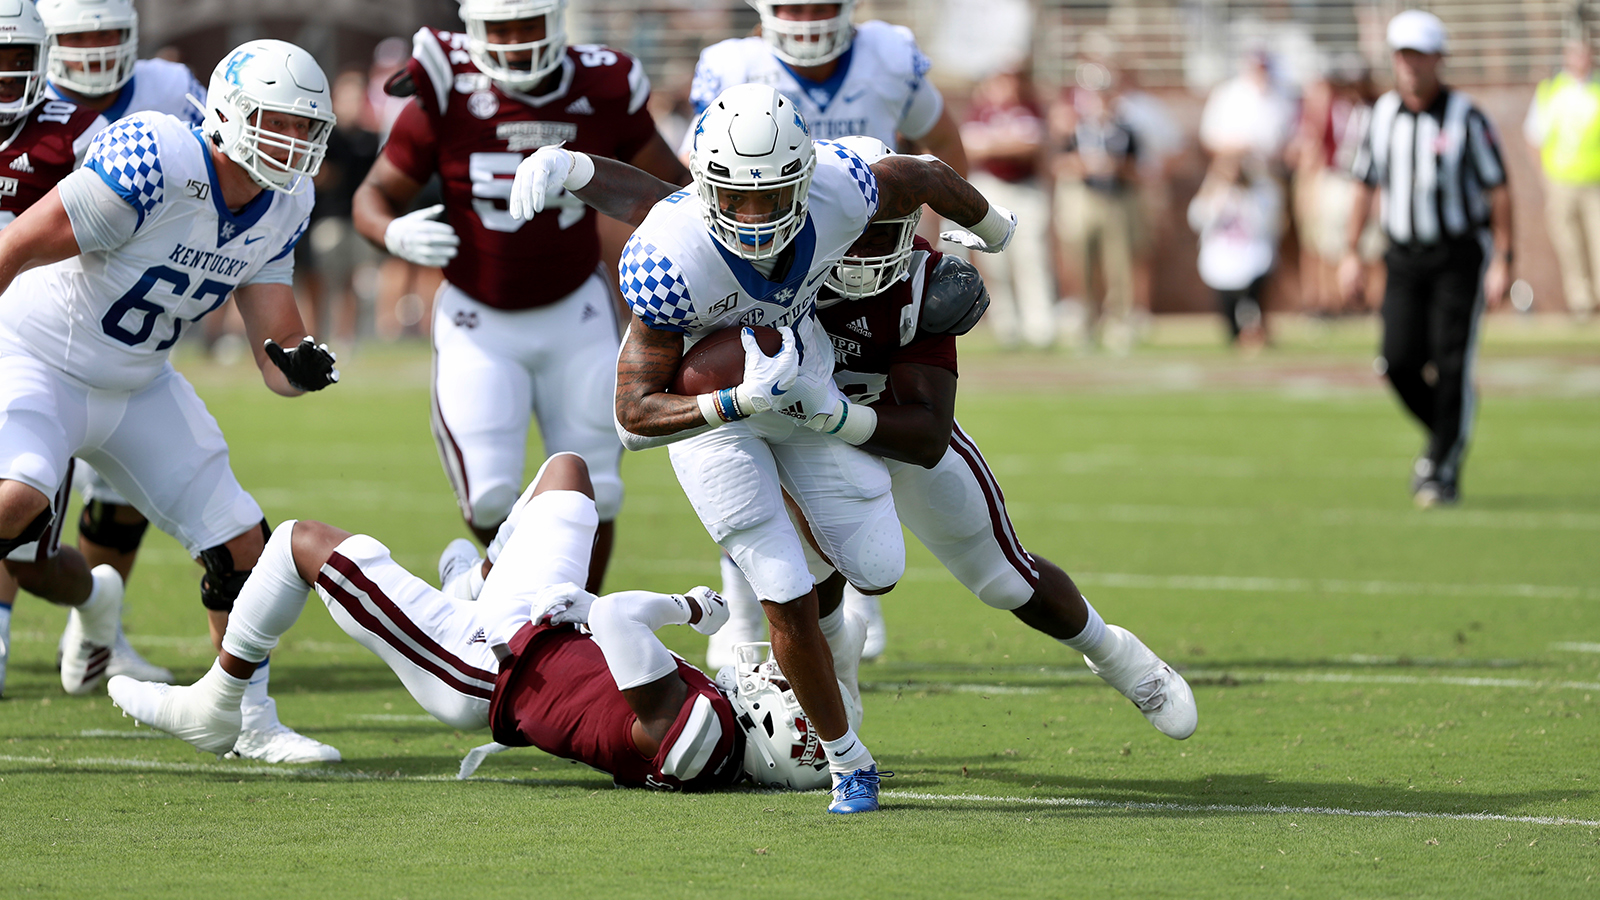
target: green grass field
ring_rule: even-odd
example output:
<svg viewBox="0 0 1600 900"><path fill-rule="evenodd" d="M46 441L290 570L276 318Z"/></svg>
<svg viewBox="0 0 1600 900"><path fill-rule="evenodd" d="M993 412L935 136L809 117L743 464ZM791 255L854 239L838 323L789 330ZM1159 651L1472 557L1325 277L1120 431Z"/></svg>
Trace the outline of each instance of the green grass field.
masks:
<svg viewBox="0 0 1600 900"><path fill-rule="evenodd" d="M1503 321L1486 338L1478 434L1457 510L1414 511L1404 487L1420 438L1370 371L1371 326L1286 334L1281 347L1244 361L1177 333L1126 359L996 355L976 339L965 358L960 416L1002 479L1023 541L1072 572L1099 609L1186 671L1200 703L1200 731L1182 744L1162 737L1068 651L966 595L919 546L910 550L906 580L884 604L892 630L888 658L864 669L867 739L892 778L881 815L828 817L823 795L741 791L692 798L612 789L607 777L530 750L493 756L471 783L453 780L460 756L488 735L458 733L427 718L383 666L338 631L314 602L274 658L274 689L284 721L343 750L345 762L319 769L216 760L123 719L105 697L66 698L50 664L65 614L26 596L16 606L7 700L0 701L0 897L197 897L484 898L522 896L779 897L1600 897L1600 565L1600 328L1572 335ZM230 439L237 472L273 518L317 518L380 537L404 564L431 579L440 548L463 532L427 431L427 355L415 347L374 350L348 362L338 388L291 403L268 394L249 371L183 362ZM609 586L681 589L717 578L714 552L657 450L626 459L629 494ZM210 665L193 565L170 538L152 536L129 591L127 621L133 644L189 682ZM697 660L704 640L687 629L668 629L668 645Z"/></svg>

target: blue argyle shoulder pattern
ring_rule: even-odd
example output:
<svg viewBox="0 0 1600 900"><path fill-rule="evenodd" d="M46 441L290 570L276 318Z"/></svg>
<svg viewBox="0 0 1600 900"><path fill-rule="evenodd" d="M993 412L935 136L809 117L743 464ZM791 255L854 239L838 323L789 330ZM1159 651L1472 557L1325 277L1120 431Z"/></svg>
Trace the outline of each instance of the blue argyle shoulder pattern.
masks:
<svg viewBox="0 0 1600 900"><path fill-rule="evenodd" d="M138 212L140 225L146 216L164 201L164 178L153 124L139 115L116 122L95 137L87 151L85 166L96 172L109 187Z"/></svg>
<svg viewBox="0 0 1600 900"><path fill-rule="evenodd" d="M652 328L687 333L697 322L698 318L689 294L684 273L659 248L635 235L626 244L619 263L619 281L623 295L635 315Z"/></svg>
<svg viewBox="0 0 1600 900"><path fill-rule="evenodd" d="M832 154L843 161L843 167L850 176L852 181L865 199L868 207L867 215L869 219L876 214L879 200L878 187L875 176L868 164L852 151L840 144L832 141L816 141L816 149L819 154Z"/></svg>

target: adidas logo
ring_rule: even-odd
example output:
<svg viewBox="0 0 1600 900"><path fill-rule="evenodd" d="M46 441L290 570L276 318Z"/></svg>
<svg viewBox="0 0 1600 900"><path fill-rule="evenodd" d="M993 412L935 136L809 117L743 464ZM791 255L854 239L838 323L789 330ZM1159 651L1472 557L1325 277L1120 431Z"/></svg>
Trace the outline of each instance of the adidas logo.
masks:
<svg viewBox="0 0 1600 900"><path fill-rule="evenodd" d="M477 643L486 643L486 634L485 629L479 628L473 635L469 641L469 645Z"/></svg>
<svg viewBox="0 0 1600 900"><path fill-rule="evenodd" d="M565 112L569 114L582 115L594 115L594 110L588 98L584 96L573 102L565 108Z"/></svg>
<svg viewBox="0 0 1600 900"><path fill-rule="evenodd" d="M29 159L28 155L25 151L10 164L10 169L21 172L31 174L34 170Z"/></svg>
<svg viewBox="0 0 1600 900"><path fill-rule="evenodd" d="M580 316L580 322L586 322L598 316L598 312L592 304L586 304Z"/></svg>
<svg viewBox="0 0 1600 900"><path fill-rule="evenodd" d="M847 324L847 328L865 337L871 337L871 333L869 327L867 319L863 316Z"/></svg>

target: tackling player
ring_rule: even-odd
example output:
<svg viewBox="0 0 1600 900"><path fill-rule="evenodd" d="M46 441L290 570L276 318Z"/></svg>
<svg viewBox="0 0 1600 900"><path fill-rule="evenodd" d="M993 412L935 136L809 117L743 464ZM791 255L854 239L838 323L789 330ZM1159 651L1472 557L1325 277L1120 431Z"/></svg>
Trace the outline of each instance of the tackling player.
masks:
<svg viewBox="0 0 1600 900"><path fill-rule="evenodd" d="M833 345L836 383L851 401L871 405L878 412L875 431L859 446L886 458L898 517L959 581L989 606L1012 612L1019 620L1083 654L1089 667L1133 702L1159 731L1180 741L1193 733L1197 720L1194 696L1186 681L1128 630L1106 623L1061 568L1023 548L1009 518L1000 486L974 440L955 423L956 337L972 329L988 305L988 295L976 270L964 260L938 252L915 235L919 209L904 218L873 223L830 274L818 299L819 317ZM888 147L869 137L840 140L871 163L891 155Z"/></svg>
<svg viewBox="0 0 1600 900"><path fill-rule="evenodd" d="M968 164L958 129L935 85L925 77L931 65L909 29L874 20L851 25L855 2L819 3L812 0L748 0L761 16L761 36L722 41L701 51L690 93L697 115L726 87L746 83L767 84L785 95L805 119L815 139L830 139L863 134L895 147L901 137L937 156L965 178ZM738 569L723 556L723 593L730 603L731 622L708 641L707 662L717 668L730 659L733 644L759 638L762 616L754 594ZM884 650L886 631L879 601L851 587L846 590L846 606L868 624L864 658L877 658ZM679 156L689 159L693 133L686 135Z"/></svg>
<svg viewBox="0 0 1600 900"><path fill-rule="evenodd" d="M848 813L877 810L879 772L849 723L836 684L833 656L852 654L842 629L828 634L818 625L818 600L799 536L784 510L785 493L794 500L826 555L851 582L868 591L888 590L904 571L903 541L882 459L857 448L873 431L874 410L847 401L834 384L828 340L815 315L815 298L829 272L871 222L902 217L924 204L972 230L948 234L985 253L1002 251L1016 224L1013 215L990 204L945 164L925 157L891 157L871 167L841 144L812 141L803 119L786 98L768 86L742 85L728 89L697 119L691 164L694 188L680 191L624 165L562 150L543 150L520 167L512 199L535 210L561 187L619 219L641 223L624 251L619 272L634 317L618 361L615 413L624 443L634 450L669 443L675 472L707 530L751 582L771 624L774 654L826 747L835 787L831 812ZM760 353L747 330L745 378L739 386L690 398L666 392L687 344L724 327L759 324L784 331L784 346L775 358Z"/></svg>
<svg viewBox="0 0 1600 900"><path fill-rule="evenodd" d="M520 492L529 419L536 415L546 452L573 451L584 457L592 472L602 524L588 585L597 588L608 561L623 495L619 445L608 415L620 329L615 294L601 270L596 214L574 198L558 197L530 222L513 216L506 203L518 164L539 147L561 145L628 162L676 184L688 176L659 135L645 105L651 88L639 59L604 46L565 44L565 0L463 0L464 34L420 29L406 73L390 90L416 93L391 130L388 143L354 198L354 222L363 235L412 263L443 267L447 281L437 296L434 317L433 433L463 516L481 543L489 542ZM435 172L443 181L444 205L400 215Z"/></svg>
<svg viewBox="0 0 1600 900"><path fill-rule="evenodd" d="M84 167L69 175L0 234L0 464L0 555L48 534L63 511L50 500L74 455L89 461L166 531L178 538L206 569L201 591L215 641L224 633L230 607L263 545L267 527L259 507L240 487L230 468L226 443L203 404L167 359L185 323L197 321L235 292L248 334L263 343L256 359L268 388L290 397L337 381L332 354L305 336L292 293L292 247L305 228L311 204L309 182L320 164L333 120L325 76L308 53L282 41L252 41L228 54L213 72L204 122L198 130L164 113L138 113L101 132L89 146ZM5 562L25 589L71 608L60 678L68 693L86 693L102 681L120 619L121 579L109 565L91 571L71 549L36 563ZM241 755L273 761L337 758L337 751L280 725L262 671L252 680L246 729L236 749Z"/></svg>
<svg viewBox="0 0 1600 900"><path fill-rule="evenodd" d="M682 595L631 591L596 597L574 583L587 577L599 518L587 466L575 453L550 456L490 544L488 573L478 603L452 599L398 566L380 542L315 521L284 522L275 532L239 598L218 659L207 674L189 688L112 678L109 693L123 711L204 751L220 752L232 745L240 728L239 701L250 673L300 616L313 585L339 627L389 665L419 704L439 721L459 730L492 729L496 743L470 753L460 775L468 776L485 754L510 746L533 746L609 773L620 786L700 791L733 784L748 774L761 784L805 789L826 784L815 738L773 669L745 667L712 679L669 652L653 632L668 624L684 624L712 634L727 618L726 604L710 588L698 587Z"/></svg>

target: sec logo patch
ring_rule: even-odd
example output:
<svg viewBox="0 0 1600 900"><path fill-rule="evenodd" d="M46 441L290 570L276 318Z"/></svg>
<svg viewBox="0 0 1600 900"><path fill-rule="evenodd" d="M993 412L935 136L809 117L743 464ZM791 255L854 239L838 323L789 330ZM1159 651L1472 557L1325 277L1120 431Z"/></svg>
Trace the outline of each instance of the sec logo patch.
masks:
<svg viewBox="0 0 1600 900"><path fill-rule="evenodd" d="M468 109L471 114L480 119L488 119L494 116L498 111L499 103L493 92L485 90L473 93L468 100Z"/></svg>

